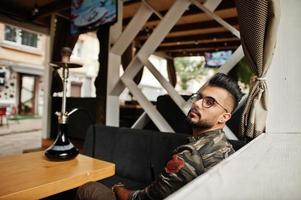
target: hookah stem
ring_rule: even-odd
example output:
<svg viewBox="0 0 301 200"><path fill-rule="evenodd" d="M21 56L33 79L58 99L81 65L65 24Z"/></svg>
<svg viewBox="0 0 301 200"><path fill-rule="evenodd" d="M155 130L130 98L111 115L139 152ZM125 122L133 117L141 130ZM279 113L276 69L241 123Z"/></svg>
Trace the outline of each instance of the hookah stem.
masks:
<svg viewBox="0 0 301 200"><path fill-rule="evenodd" d="M63 96L62 103L61 114L64 119L64 115L66 114L66 95L67 89L68 75L69 71L66 62L65 65L63 68ZM63 120L63 123L65 123L65 120Z"/></svg>

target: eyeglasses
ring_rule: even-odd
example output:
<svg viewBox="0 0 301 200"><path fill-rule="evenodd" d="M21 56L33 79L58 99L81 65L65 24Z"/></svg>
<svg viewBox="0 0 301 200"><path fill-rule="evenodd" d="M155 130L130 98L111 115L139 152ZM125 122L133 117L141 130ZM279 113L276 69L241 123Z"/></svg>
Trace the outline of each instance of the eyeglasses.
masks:
<svg viewBox="0 0 301 200"><path fill-rule="evenodd" d="M222 108L227 112L228 112L228 110L214 99L214 98L210 96L205 96L204 98L201 94L197 93L195 93L190 97L190 101L191 100L194 102L198 101L202 99L202 106L206 108L210 108L211 107L215 104L219 105Z"/></svg>

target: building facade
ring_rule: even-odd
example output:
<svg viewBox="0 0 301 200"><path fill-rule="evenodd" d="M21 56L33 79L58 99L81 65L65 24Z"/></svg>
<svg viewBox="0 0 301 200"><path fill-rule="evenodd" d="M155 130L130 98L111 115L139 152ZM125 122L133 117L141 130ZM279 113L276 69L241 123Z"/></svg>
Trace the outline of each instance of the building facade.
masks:
<svg viewBox="0 0 301 200"><path fill-rule="evenodd" d="M0 26L0 106L7 108L8 112L33 115L42 115L43 99L43 76L44 72L45 46L46 36L41 34L10 25L1 23Z"/></svg>
<svg viewBox="0 0 301 200"><path fill-rule="evenodd" d="M45 71L45 67L50 67L45 61L46 53L46 41L48 36L21 28L7 24L0 23L0 107L6 109L7 114L16 114L41 116L43 112L43 98L44 92L43 79ZM94 33L80 35L78 41L75 46L71 58L71 62L82 64L83 68L74 69L70 69L68 85L67 86L67 97L88 97L95 96L95 92L94 81L97 74L98 66L98 62L97 58L98 54L98 41ZM60 96L59 93L54 95Z"/></svg>

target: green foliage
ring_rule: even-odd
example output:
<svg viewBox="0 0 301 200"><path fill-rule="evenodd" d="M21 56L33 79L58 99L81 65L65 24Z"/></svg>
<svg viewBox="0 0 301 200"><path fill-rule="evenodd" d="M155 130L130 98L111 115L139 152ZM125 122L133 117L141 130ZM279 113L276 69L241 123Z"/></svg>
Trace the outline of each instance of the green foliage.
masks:
<svg viewBox="0 0 301 200"><path fill-rule="evenodd" d="M209 70L216 70L218 69L205 68L205 61L203 60L197 59L190 57L177 57L179 58L175 58L174 62L176 71L178 76L180 80L180 85L183 90L186 90L188 86L187 84L189 80L200 80L208 75ZM229 73L230 76L236 80L241 82L247 85L249 85L250 79L254 74L253 73L250 69L250 68L245 58L243 58Z"/></svg>
<svg viewBox="0 0 301 200"><path fill-rule="evenodd" d="M237 64L236 68L237 67L238 80L245 84L249 85L250 81L250 79L254 74L251 70L245 58L245 57Z"/></svg>
<svg viewBox="0 0 301 200"><path fill-rule="evenodd" d="M179 58L175 58L174 62L176 71L178 76L180 79L180 85L183 90L186 90L188 86L187 83L189 80L196 79L201 79L205 76L206 76L208 72L209 71L204 68L204 61L191 58L192 57L177 57Z"/></svg>

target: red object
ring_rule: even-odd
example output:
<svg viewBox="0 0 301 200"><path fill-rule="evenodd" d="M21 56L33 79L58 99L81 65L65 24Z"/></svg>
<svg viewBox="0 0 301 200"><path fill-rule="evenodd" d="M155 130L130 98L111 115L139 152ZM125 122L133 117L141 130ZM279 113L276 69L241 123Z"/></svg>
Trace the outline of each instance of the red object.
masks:
<svg viewBox="0 0 301 200"><path fill-rule="evenodd" d="M13 106L12 108L11 115L16 115L17 114L17 110L16 106Z"/></svg>
<svg viewBox="0 0 301 200"><path fill-rule="evenodd" d="M0 115L1 117L6 115L6 107L0 107Z"/></svg>
<svg viewBox="0 0 301 200"><path fill-rule="evenodd" d="M0 107L0 124L2 127L3 123L3 116L6 116L6 107Z"/></svg>
<svg viewBox="0 0 301 200"><path fill-rule="evenodd" d="M185 165L184 161L175 154L175 156L174 154L172 160L169 161L166 166L165 171L168 173L176 173L180 171L184 166Z"/></svg>

